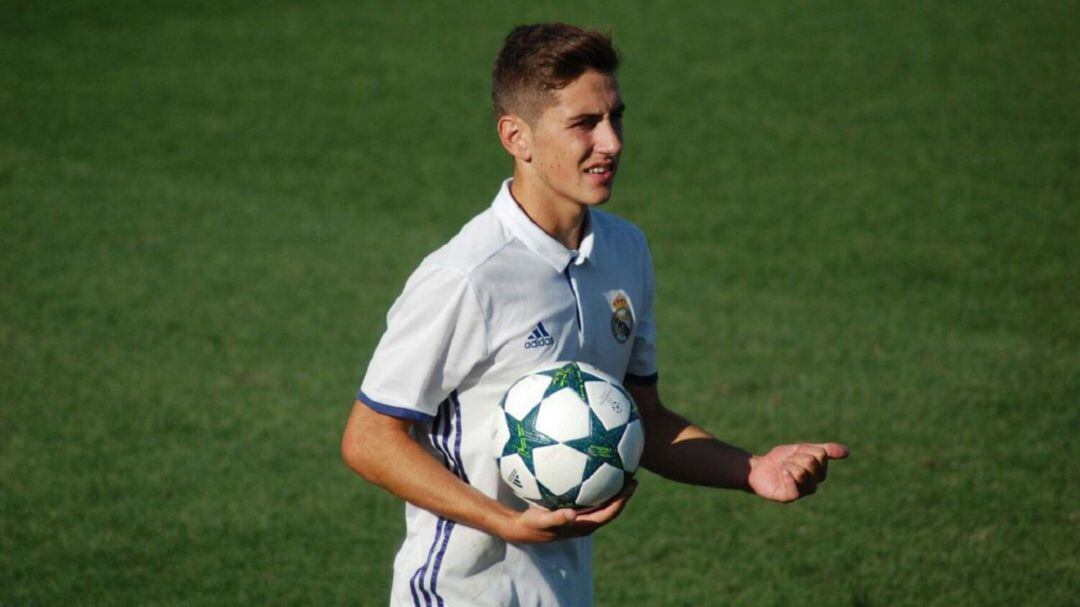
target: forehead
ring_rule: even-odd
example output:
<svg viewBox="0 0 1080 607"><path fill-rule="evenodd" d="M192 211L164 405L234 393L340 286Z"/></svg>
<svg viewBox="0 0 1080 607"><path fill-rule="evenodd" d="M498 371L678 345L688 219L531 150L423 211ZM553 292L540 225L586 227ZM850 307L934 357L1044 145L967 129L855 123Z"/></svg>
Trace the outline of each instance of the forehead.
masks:
<svg viewBox="0 0 1080 607"><path fill-rule="evenodd" d="M542 117L552 118L560 120L584 114L605 114L617 108L622 103L617 80L614 75L589 70L569 84L556 92L555 102L544 110Z"/></svg>

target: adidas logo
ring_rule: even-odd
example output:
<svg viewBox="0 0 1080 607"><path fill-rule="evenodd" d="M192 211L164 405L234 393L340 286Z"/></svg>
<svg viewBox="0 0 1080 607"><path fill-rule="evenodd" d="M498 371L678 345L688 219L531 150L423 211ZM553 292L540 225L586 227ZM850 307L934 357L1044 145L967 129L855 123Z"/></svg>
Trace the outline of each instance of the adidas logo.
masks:
<svg viewBox="0 0 1080 607"><path fill-rule="evenodd" d="M525 343L524 348L529 349L538 348L550 346L554 344L554 339L543 326L542 322L538 322L536 326L530 334Z"/></svg>
<svg viewBox="0 0 1080 607"><path fill-rule="evenodd" d="M517 469L513 469L511 473L509 478L509 482L520 489L524 487L520 479Z"/></svg>

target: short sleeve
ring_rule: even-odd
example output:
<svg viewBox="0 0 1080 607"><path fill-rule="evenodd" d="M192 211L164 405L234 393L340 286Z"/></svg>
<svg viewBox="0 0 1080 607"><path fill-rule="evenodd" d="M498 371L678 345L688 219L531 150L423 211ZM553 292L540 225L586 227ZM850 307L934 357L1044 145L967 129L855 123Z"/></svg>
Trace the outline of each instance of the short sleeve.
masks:
<svg viewBox="0 0 1080 607"><path fill-rule="evenodd" d="M387 318L387 328L374 352L357 397L372 409L391 416L425 422L432 420L439 406L487 354L485 321L475 294L466 274L455 269L424 263L408 280L402 293L390 309Z"/></svg>
<svg viewBox="0 0 1080 607"><path fill-rule="evenodd" d="M643 263L643 287L644 299L643 304L637 311L636 327L630 359L624 381L631 384L648 385L656 383L658 379L658 369L656 343L656 332L653 311L653 262L646 243L642 236Z"/></svg>

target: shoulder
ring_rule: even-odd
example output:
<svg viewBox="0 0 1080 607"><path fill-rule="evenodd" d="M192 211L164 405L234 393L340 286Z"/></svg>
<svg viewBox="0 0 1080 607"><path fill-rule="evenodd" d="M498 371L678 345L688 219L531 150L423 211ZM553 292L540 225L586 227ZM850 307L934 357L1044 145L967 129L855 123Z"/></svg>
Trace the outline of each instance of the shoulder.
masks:
<svg viewBox="0 0 1080 607"><path fill-rule="evenodd" d="M467 281L474 272L499 254L513 240L491 208L474 217L463 226L459 232L443 245L428 255L421 263L418 269L441 273L455 274Z"/></svg>

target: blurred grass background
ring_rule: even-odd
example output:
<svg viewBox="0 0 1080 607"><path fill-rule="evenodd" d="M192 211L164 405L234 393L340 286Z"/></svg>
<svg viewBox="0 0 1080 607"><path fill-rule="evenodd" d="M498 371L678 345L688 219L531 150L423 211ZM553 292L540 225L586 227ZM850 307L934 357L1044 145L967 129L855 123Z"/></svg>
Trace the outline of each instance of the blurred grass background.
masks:
<svg viewBox="0 0 1080 607"><path fill-rule="evenodd" d="M732 441L758 451L787 440L830 439L850 443L855 457L836 465L820 495L785 508L746 496L678 486L647 474L627 513L596 540L599 605L1071 605L1080 593L1080 490L1073 474L1080 420L1080 312L1077 305L1080 174L1080 6L1077 2L608 4L306 2L2 1L0 11L0 605L386 604L394 552L403 535L402 504L348 473L338 456L340 430L389 306L415 263L488 203L511 166L496 142L488 107L488 69L512 24L555 19L612 29L623 56L627 149L611 210L637 222L649 234L657 268L663 392L670 405Z"/></svg>

